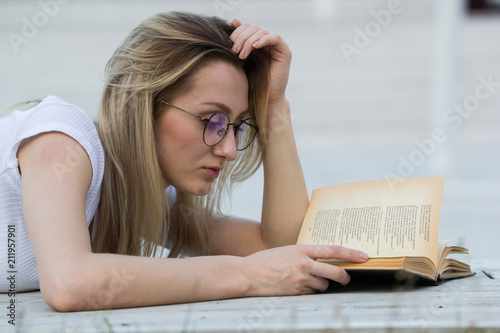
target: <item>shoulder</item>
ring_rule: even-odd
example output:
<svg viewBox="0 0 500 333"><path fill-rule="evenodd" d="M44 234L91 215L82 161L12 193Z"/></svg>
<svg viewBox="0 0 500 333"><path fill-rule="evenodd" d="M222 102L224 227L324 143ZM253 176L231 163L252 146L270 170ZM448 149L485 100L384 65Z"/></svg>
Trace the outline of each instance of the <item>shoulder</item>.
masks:
<svg viewBox="0 0 500 333"><path fill-rule="evenodd" d="M90 218L94 214L100 195L100 189L104 172L104 153L95 124L91 117L79 107L65 102L50 95L34 108L24 112L19 113L15 138L12 147L12 154L18 155L20 171L27 167L34 168L43 166L55 176L54 181L59 181L65 177L76 175L75 170L79 171L80 181L89 182L87 197L87 217Z"/></svg>
<svg viewBox="0 0 500 333"><path fill-rule="evenodd" d="M75 194L80 193L83 198L91 185L92 177L92 169L90 161L82 146L72 138L61 132L44 132L23 141L18 150L19 170L23 185L23 191L33 189L37 189L38 194L44 192L49 193L59 188L67 187L71 189Z"/></svg>
<svg viewBox="0 0 500 333"><path fill-rule="evenodd" d="M31 141L45 133L57 132L62 133L71 138L81 145L90 158L93 168L99 169L103 169L104 155L101 142L94 122L90 116L80 108L76 106L63 101L57 97L49 96L35 107L25 112L19 112L13 115L16 119L14 120L15 132L13 136L12 149L12 153L15 154L23 142L28 140Z"/></svg>
<svg viewBox="0 0 500 333"><path fill-rule="evenodd" d="M20 170L28 168L39 169L48 166L65 165L69 167L75 167L76 162L80 161L88 155L86 160L90 160L90 151L94 154L96 150L102 149L99 142L96 128L90 116L77 106L65 102L54 96L48 96L33 108L22 112L16 111L12 114L14 130L12 152L19 158Z"/></svg>

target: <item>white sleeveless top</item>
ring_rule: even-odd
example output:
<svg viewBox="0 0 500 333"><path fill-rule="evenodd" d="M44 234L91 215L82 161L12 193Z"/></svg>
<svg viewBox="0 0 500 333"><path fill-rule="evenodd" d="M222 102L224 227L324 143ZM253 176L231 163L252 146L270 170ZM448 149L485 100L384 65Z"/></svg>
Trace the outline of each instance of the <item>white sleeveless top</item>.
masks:
<svg viewBox="0 0 500 333"><path fill-rule="evenodd" d="M104 156L102 146L95 125L90 116L78 107L68 104L53 96L49 96L32 109L25 111L15 111L8 116L0 119L0 292L12 292L12 287L16 286L14 292L19 292L39 289L39 278L34 254L24 219L21 194L21 179L18 168L17 151L22 140L45 132L56 131L64 133L77 141L86 151L90 159L92 170L92 181L86 197L85 209L87 224L89 225L97 210L100 198L101 185L104 169Z"/></svg>

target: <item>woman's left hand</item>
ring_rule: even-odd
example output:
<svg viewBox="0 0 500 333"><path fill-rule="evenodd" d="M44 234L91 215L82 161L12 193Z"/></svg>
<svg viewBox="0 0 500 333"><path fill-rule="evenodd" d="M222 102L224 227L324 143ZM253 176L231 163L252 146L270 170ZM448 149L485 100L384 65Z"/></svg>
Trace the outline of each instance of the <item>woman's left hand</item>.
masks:
<svg viewBox="0 0 500 333"><path fill-rule="evenodd" d="M281 36L275 33L270 33L266 30L254 25L246 24L242 24L238 19L232 20L232 26L236 28L229 38L234 42L233 50L241 59L245 59L255 49L266 48L270 54L272 59L271 68L271 76L269 102L270 106L281 102L285 99L285 92L288 80L291 60L292 56L291 52L288 46L281 37Z"/></svg>

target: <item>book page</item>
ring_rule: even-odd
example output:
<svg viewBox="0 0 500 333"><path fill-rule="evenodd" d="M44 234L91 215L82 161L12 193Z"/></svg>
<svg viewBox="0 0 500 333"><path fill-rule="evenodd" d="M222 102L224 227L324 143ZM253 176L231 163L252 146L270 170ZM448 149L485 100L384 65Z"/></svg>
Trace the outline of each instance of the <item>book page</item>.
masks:
<svg viewBox="0 0 500 333"><path fill-rule="evenodd" d="M353 248L366 252L373 258L382 257L423 256L430 258L437 267L439 213L444 182L444 178L411 178L396 181L376 180L336 185L314 190L310 202L299 237L298 243L307 244L330 244Z"/></svg>

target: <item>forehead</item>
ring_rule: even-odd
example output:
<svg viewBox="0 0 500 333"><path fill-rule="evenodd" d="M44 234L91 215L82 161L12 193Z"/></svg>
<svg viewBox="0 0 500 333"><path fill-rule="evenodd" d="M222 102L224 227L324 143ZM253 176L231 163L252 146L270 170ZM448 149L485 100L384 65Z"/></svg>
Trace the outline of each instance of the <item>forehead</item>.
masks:
<svg viewBox="0 0 500 333"><path fill-rule="evenodd" d="M243 70L230 63L221 61L209 61L198 69L191 78L189 88L183 96L182 91L179 97L183 98L187 98L199 103L209 101L226 105L233 111L239 111L248 109L248 81L246 75Z"/></svg>

